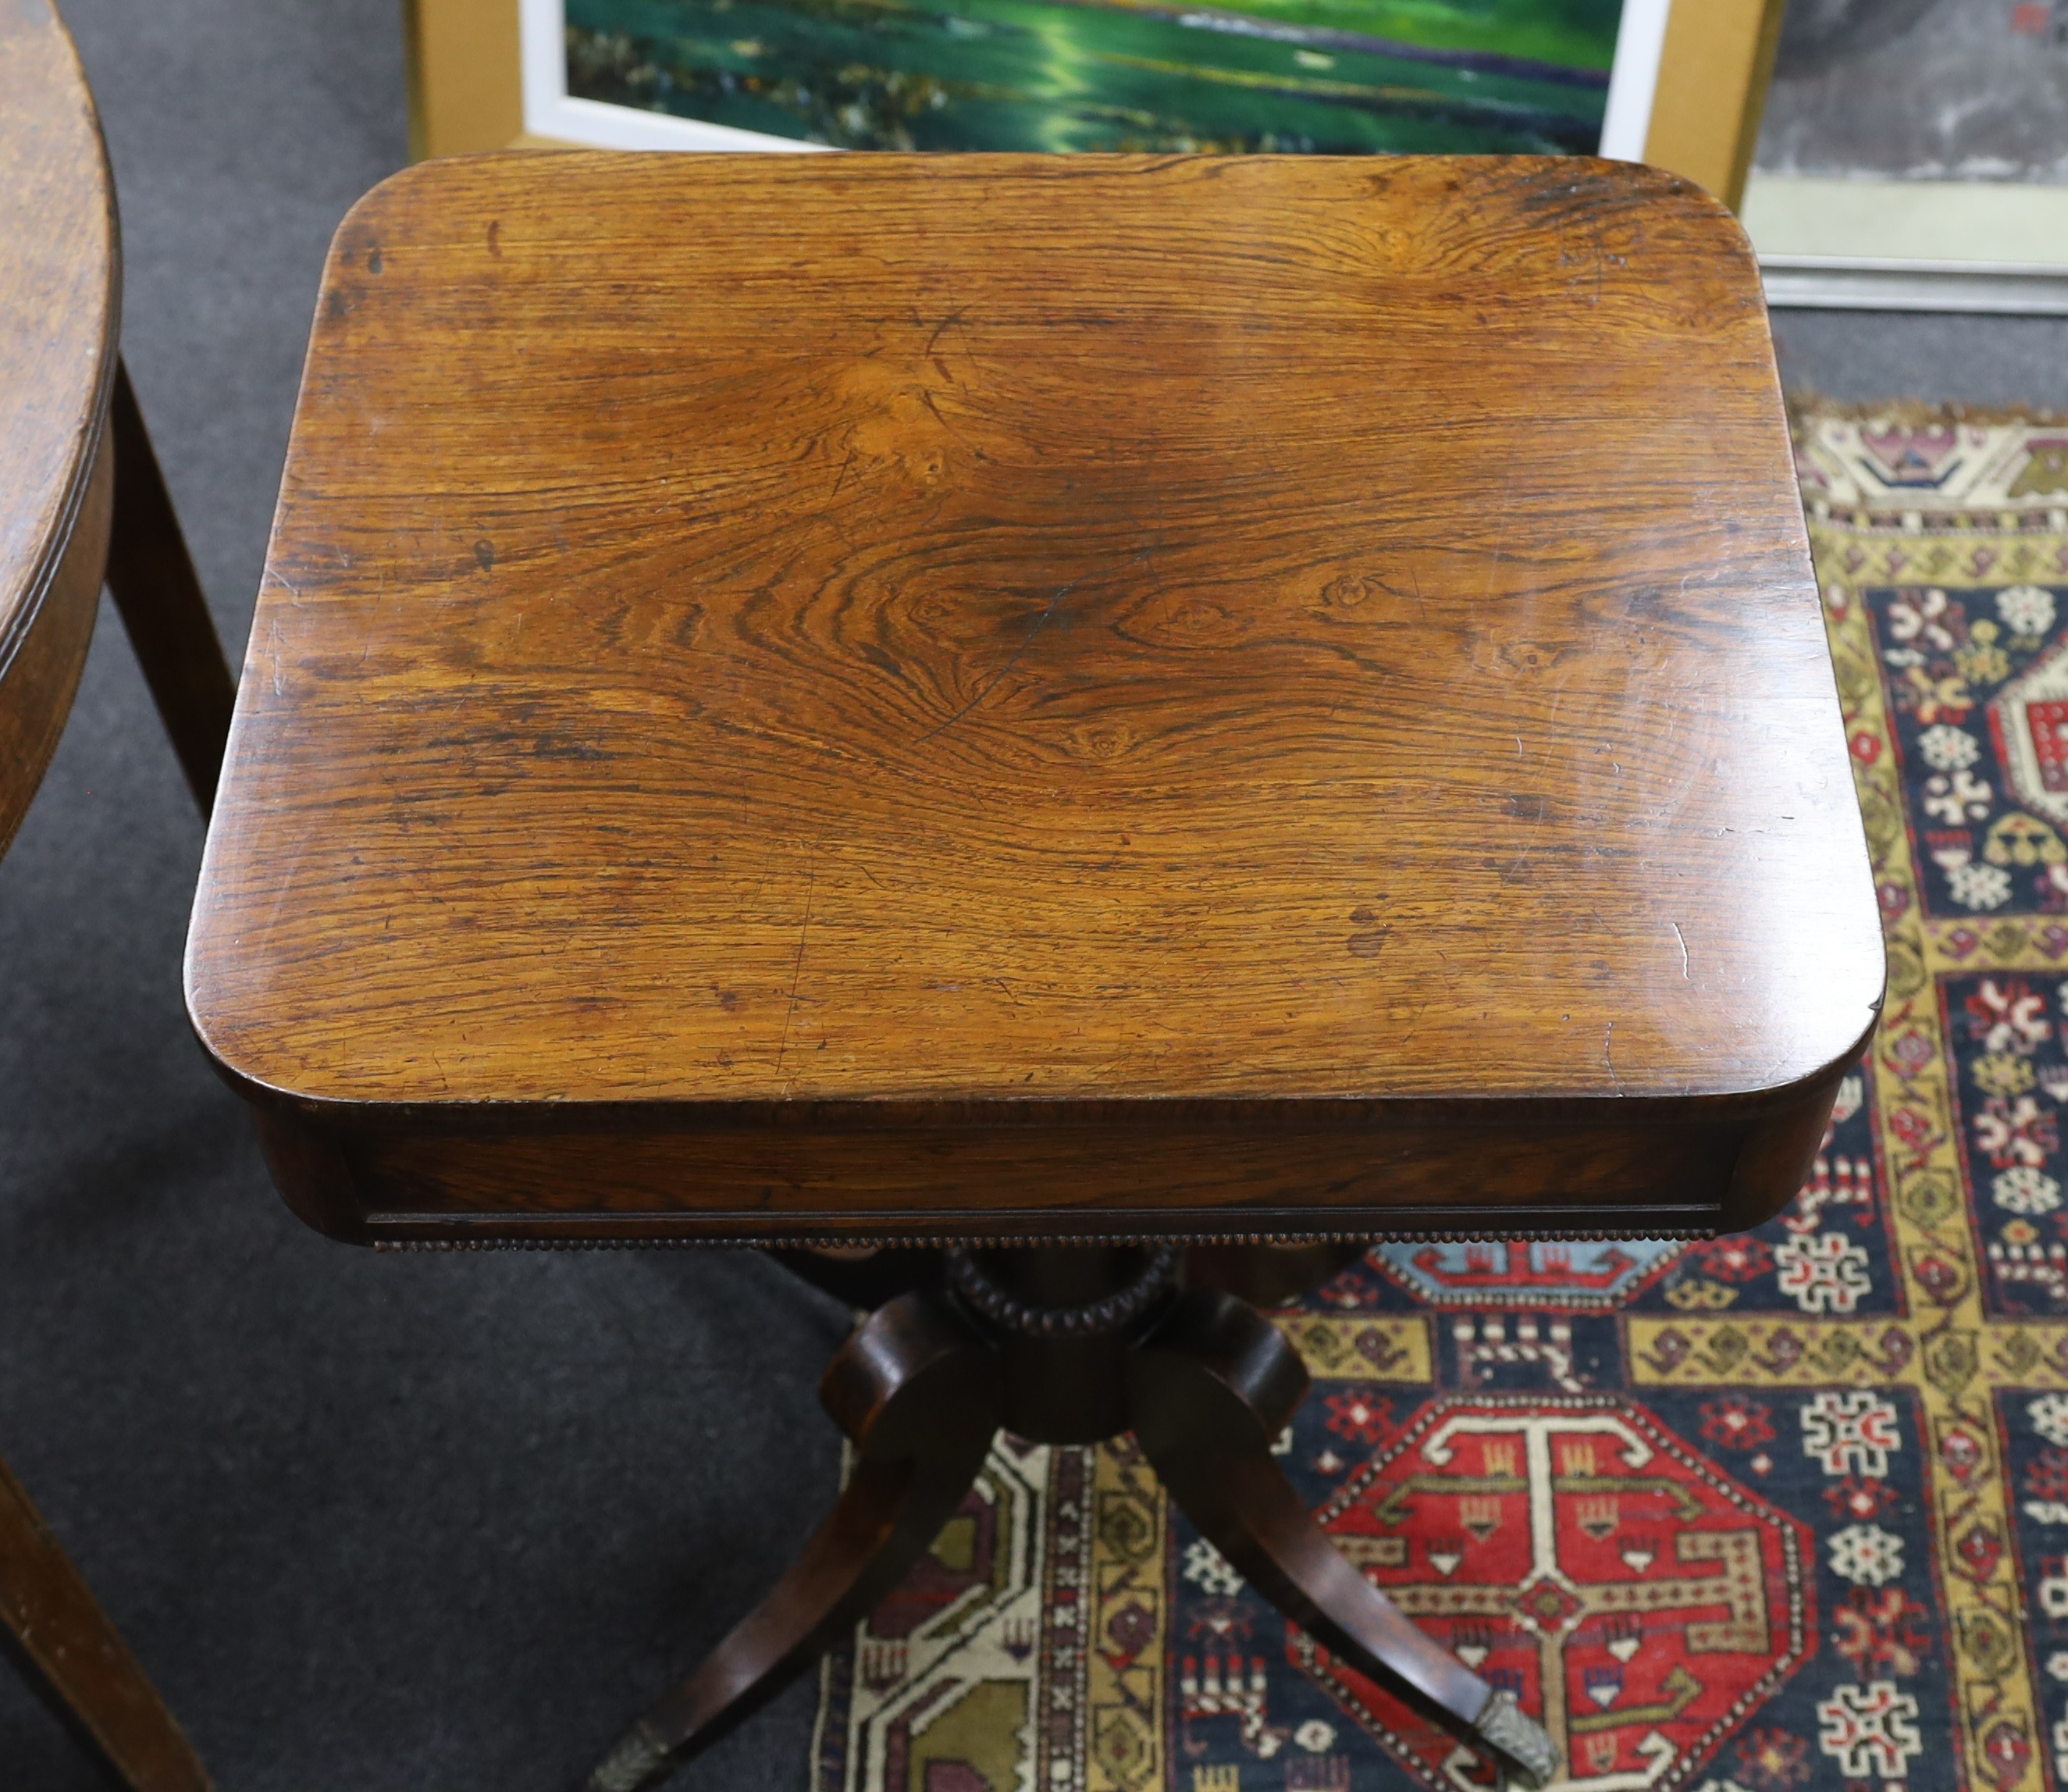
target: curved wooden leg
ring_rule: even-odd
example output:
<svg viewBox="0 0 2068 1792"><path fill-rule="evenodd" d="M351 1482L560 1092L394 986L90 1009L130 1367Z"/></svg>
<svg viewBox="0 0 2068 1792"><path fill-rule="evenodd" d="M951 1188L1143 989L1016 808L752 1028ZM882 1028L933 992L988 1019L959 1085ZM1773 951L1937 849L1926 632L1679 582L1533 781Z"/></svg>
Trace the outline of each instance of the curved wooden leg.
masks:
<svg viewBox="0 0 2068 1792"><path fill-rule="evenodd" d="M1416 1704L1490 1756L1508 1781L1533 1788L1548 1785L1557 1767L1553 1748L1543 1729L1416 1627L1334 1548L1270 1455L1270 1444L1297 1408L1308 1379L1295 1351L1263 1317L1226 1293L1189 1292L1130 1362L1129 1399L1137 1437L1174 1500L1215 1546L1266 1599L1342 1659Z"/></svg>
<svg viewBox="0 0 2068 1792"><path fill-rule="evenodd" d="M820 1397L860 1449L854 1472L829 1517L767 1598L725 1638L690 1678L634 1725L585 1781L585 1792L629 1792L653 1784L755 1712L894 1586L929 1546L975 1480L999 1421L997 1360L942 1303L926 1295L906 1295L879 1311L857 1330L828 1365Z"/></svg>
<svg viewBox="0 0 2068 1792"><path fill-rule="evenodd" d="M87 1749L130 1792L207 1792L211 1782L193 1749L121 1638L11 1473L0 1462L0 1639L32 1688Z"/></svg>
<svg viewBox="0 0 2068 1792"><path fill-rule="evenodd" d="M119 361L109 421L115 456L113 507L106 580L193 796L205 817L211 811L234 707L235 685L167 491L125 366Z"/></svg>

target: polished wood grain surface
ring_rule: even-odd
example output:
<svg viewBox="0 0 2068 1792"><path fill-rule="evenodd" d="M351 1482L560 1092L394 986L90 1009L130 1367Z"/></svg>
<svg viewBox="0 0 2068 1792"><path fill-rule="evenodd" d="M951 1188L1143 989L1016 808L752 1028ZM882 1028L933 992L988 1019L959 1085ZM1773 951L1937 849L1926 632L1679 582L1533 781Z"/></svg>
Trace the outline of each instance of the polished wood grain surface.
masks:
<svg viewBox="0 0 2068 1792"><path fill-rule="evenodd" d="M120 266L112 181L93 103L73 45L48 0L0 0L0 852L4 852L39 784L70 711L106 579L193 793L205 816L211 804L234 700L234 682L117 348Z"/></svg>
<svg viewBox="0 0 2068 1792"><path fill-rule="evenodd" d="M428 1236L547 1208L570 1233L628 1224L917 1224L958 1213L1244 1206L1215 1158L1292 1151L1266 1208L1354 1225L1405 1201L1473 1204L1453 1150L1516 1137L1541 1161L1510 1185L1525 1203L1745 1212L1784 1199L1880 999L1881 950L1755 267L1727 214L1670 176L1574 160L642 157L575 153L427 164L383 185L340 227L327 271L189 954L189 1002L203 1041L324 1175L335 1231L376 1210ZM1016 1172L998 1142L1032 1121L1070 1126L1089 1185ZM931 1141L879 1203L843 1187L900 1176L869 1141L902 1126ZM1706 1171L1683 1179L1641 1163L1707 1126ZM525 1168L462 1188L464 1148L492 1144ZM719 1173L766 1131L783 1174ZM593 1141L631 1135L651 1167L626 1175Z"/></svg>
<svg viewBox="0 0 2068 1792"><path fill-rule="evenodd" d="M111 469L101 466L107 410L115 373L119 271L112 192L94 107L71 43L45 0L0 0L0 851L11 838L54 751L90 642L108 539Z"/></svg>

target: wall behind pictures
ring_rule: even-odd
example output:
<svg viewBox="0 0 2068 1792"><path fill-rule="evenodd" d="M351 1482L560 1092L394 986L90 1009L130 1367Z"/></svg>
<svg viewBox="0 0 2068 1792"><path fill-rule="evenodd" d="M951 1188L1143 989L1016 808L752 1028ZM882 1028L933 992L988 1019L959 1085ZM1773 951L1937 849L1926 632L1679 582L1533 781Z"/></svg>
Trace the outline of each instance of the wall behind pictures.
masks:
<svg viewBox="0 0 2068 1792"><path fill-rule="evenodd" d="M2068 0L1790 0L1755 165L1762 174L2068 184Z"/></svg>

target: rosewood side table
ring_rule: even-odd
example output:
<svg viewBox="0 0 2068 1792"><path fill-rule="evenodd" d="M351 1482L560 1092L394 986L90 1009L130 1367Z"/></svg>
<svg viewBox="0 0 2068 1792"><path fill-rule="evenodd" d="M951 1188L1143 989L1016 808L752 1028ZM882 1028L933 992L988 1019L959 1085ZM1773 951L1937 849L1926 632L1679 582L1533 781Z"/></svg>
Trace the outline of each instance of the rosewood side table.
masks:
<svg viewBox="0 0 2068 1792"><path fill-rule="evenodd" d="M1763 1220L1796 1190L1881 999L1882 949L1756 269L1736 223L1669 176L1590 161L515 155L423 165L384 184L340 226L328 266L189 952L188 1000L200 1037L252 1106L287 1200L333 1237L388 1244L754 1243L876 1310L832 1360L822 1395L858 1451L833 1515L767 1602L596 1770L593 1792L647 1785L753 1709L898 1578L966 1492L998 1427L1055 1442L1134 1432L1175 1500L1250 1581L1341 1658L1451 1727L1485 1770L1529 1784L1553 1775L1565 1712L1535 1721L1409 1623L1312 1524L1268 1452L1305 1385L1299 1360L1251 1305L1320 1280L1374 1234L1700 1233Z"/></svg>

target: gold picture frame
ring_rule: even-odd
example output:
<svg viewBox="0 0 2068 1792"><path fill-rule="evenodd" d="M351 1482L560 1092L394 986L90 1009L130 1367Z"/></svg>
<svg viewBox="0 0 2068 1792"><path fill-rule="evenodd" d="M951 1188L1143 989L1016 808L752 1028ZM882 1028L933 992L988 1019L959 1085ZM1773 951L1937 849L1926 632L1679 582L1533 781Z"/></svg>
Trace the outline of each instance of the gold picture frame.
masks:
<svg viewBox="0 0 2068 1792"><path fill-rule="evenodd" d="M1785 0L1677 0L1668 14L1645 142L1645 160L1691 178L1736 208L1741 200L1773 60ZM542 146L565 141L527 132L519 0L404 0L412 153L420 158L516 146Z"/></svg>

